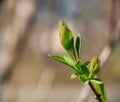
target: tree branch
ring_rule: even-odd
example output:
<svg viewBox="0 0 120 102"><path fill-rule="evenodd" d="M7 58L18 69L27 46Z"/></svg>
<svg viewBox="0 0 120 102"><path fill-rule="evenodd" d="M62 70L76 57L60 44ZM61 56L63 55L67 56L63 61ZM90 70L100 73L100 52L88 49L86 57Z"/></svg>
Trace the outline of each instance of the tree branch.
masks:
<svg viewBox="0 0 120 102"><path fill-rule="evenodd" d="M92 83L89 81L89 83L88 83L91 89L95 95L97 100L100 102L103 102L101 98L101 96L94 87Z"/></svg>

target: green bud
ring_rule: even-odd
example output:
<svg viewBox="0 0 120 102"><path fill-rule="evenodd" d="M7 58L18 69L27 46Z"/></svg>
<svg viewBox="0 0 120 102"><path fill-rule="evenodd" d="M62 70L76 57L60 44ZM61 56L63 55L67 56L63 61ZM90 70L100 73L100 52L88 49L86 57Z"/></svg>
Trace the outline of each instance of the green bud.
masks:
<svg viewBox="0 0 120 102"><path fill-rule="evenodd" d="M64 20L63 20L59 22L60 30L60 40L63 47L67 50L75 49L74 48L74 39L73 34L69 28L68 27Z"/></svg>
<svg viewBox="0 0 120 102"><path fill-rule="evenodd" d="M95 58L92 58L90 66L90 70L94 76L95 75L100 71L100 59L99 61L98 57L93 57Z"/></svg>

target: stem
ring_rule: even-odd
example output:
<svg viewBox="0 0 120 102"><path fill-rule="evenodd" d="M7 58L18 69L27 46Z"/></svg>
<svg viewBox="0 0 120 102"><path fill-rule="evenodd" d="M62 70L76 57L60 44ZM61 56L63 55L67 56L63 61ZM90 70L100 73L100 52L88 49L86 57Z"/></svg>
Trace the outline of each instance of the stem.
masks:
<svg viewBox="0 0 120 102"><path fill-rule="evenodd" d="M103 102L101 98L101 96L94 87L92 83L89 81L89 83L88 83L94 94L95 94L96 98L99 102Z"/></svg>

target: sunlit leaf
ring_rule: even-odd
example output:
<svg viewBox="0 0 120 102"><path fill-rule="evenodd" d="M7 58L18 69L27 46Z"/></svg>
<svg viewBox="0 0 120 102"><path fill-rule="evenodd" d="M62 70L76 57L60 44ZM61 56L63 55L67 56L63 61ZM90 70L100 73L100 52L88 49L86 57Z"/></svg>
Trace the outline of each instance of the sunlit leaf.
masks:
<svg viewBox="0 0 120 102"><path fill-rule="evenodd" d="M68 65L68 64L64 58L62 57L64 56L52 55L49 54L48 56L55 60L64 64Z"/></svg>
<svg viewBox="0 0 120 102"><path fill-rule="evenodd" d="M75 63L74 61L69 54L65 54L63 57L67 63L68 63L73 66Z"/></svg>
<svg viewBox="0 0 120 102"><path fill-rule="evenodd" d="M73 67L71 68L74 68L78 73L79 71L75 65L76 62L72 59L70 55L68 53L63 56L63 57L66 62L70 65Z"/></svg>
<svg viewBox="0 0 120 102"><path fill-rule="evenodd" d="M57 61L69 66L70 67L76 71L79 72L77 68L75 67L74 62L69 55L70 54L65 54L64 56L50 55L48 55L48 56Z"/></svg>
<svg viewBox="0 0 120 102"><path fill-rule="evenodd" d="M69 66L72 68L74 67L69 63L67 62L66 61L63 57L63 56L51 55L48 56L55 60Z"/></svg>
<svg viewBox="0 0 120 102"><path fill-rule="evenodd" d="M66 50L73 49L74 49L74 37L72 32L68 27L65 21L63 20L62 19L59 23L60 29L60 40L62 45Z"/></svg>

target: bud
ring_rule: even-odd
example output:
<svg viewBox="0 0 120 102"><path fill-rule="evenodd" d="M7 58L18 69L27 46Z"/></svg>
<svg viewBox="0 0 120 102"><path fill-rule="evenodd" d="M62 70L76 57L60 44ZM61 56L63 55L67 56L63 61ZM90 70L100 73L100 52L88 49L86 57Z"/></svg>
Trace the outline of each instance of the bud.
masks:
<svg viewBox="0 0 120 102"><path fill-rule="evenodd" d="M99 61L98 57L93 57L95 58L92 58L90 66L90 70L95 76L100 70L100 59Z"/></svg>
<svg viewBox="0 0 120 102"><path fill-rule="evenodd" d="M60 30L60 40L63 47L67 50L74 49L74 41L73 34L69 28L68 27L64 20L63 20L59 22Z"/></svg>

